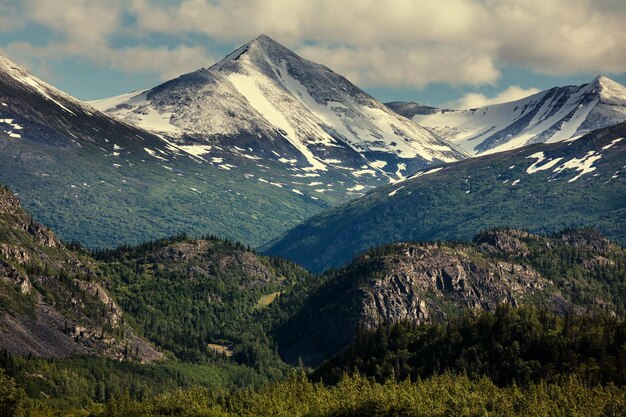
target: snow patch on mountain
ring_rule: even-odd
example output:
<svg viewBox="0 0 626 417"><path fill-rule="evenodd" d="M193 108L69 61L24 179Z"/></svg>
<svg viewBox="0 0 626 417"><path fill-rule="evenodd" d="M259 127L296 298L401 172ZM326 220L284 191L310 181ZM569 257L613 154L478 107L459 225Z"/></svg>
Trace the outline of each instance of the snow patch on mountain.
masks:
<svg viewBox="0 0 626 417"><path fill-rule="evenodd" d="M601 159L602 155L597 153L593 151L589 151L584 157L580 158L574 158L568 161L555 169L554 172L560 172L566 169L572 169L579 172L579 174L567 181L570 183L575 181L582 177L583 175L588 174L596 170L596 167L593 166L593 163L600 159Z"/></svg>
<svg viewBox="0 0 626 417"><path fill-rule="evenodd" d="M538 165L545 160L544 152L539 152L534 154L527 157L531 159L536 157L537 161L527 168L526 172L529 174L532 174L536 172L549 169L555 166L555 165L564 158L559 158L551 159L543 165Z"/></svg>
<svg viewBox="0 0 626 417"><path fill-rule="evenodd" d="M0 119L0 127L9 137L14 138L21 138L21 133L16 132L23 130L23 126L19 124L14 122L14 119Z"/></svg>

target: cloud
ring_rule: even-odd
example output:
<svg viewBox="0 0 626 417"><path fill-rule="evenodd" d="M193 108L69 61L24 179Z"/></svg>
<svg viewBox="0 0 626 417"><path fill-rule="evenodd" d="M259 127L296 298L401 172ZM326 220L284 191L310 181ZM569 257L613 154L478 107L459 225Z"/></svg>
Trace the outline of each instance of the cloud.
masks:
<svg viewBox="0 0 626 417"><path fill-rule="evenodd" d="M175 48L159 47L148 47L140 45L111 51L108 58L111 68L130 73L150 71L158 73L161 79L165 80L177 77L183 73L192 71L202 67L208 66L215 62L216 58L208 54L204 48L196 46L186 46L182 45Z"/></svg>
<svg viewBox="0 0 626 417"><path fill-rule="evenodd" d="M158 74L161 79L168 79L213 63L216 58L207 52L203 47L181 43L175 46L149 45L138 43L128 46L114 46L112 41L121 35L131 37L129 28L124 25L125 3L121 0L109 0L105 3L86 0L64 0L63 7L59 7L58 2L45 0L24 0L20 16L28 16L29 21L43 26L57 35L45 45L36 45L22 41L10 43L1 47L2 52L24 66L37 68L38 74L50 72L50 64L69 58L78 58L85 59L96 66L128 73L147 73Z"/></svg>
<svg viewBox="0 0 626 417"><path fill-rule="evenodd" d="M336 47L308 46L296 50L304 57L314 61L323 63L335 71L345 76L351 81L359 85L374 86L389 86L400 87L404 86L421 87L434 82L477 85L492 84L498 79L500 74L491 58L487 55L476 55L455 47L394 47Z"/></svg>
<svg viewBox="0 0 626 417"><path fill-rule="evenodd" d="M11 32L23 26L26 20L24 16L21 16L19 4L13 0L0 0L0 32Z"/></svg>
<svg viewBox="0 0 626 417"><path fill-rule="evenodd" d="M443 0L436 1L396 0L392 3L380 0L320 0L305 2L282 0L183 0L175 4L164 5L154 0L134 0L131 9L137 17L137 26L147 32L170 33L193 32L226 42L244 42L264 32L308 56L348 74L353 74L368 85L376 85L387 79L394 84L411 86L440 81L458 84L489 84L498 79L498 67L521 67L538 73L561 75L583 73L626 72L626 3L622 0ZM384 65L391 74L380 71ZM374 58L387 59L383 63ZM351 58L341 57L344 52Z"/></svg>
<svg viewBox="0 0 626 417"><path fill-rule="evenodd" d="M130 74L142 73L147 74L156 74L162 80L166 80L211 64L217 59L210 55L201 47L186 46L182 45L172 48L162 46L156 47L141 45L114 49L105 44L77 54L75 45L69 44L51 44L44 47L36 46L23 42L16 42L0 48L0 53L9 57L19 64L31 69L36 68L39 76L46 74L46 79L55 79L51 65L67 58L78 56L89 61L93 65Z"/></svg>
<svg viewBox="0 0 626 417"><path fill-rule="evenodd" d="M519 86L511 86L491 98L479 93L469 93L457 100L444 104L444 107L456 109L468 109L486 106L488 105L513 101L524 98L537 93L542 90L535 88L528 88L526 89Z"/></svg>
<svg viewBox="0 0 626 417"><path fill-rule="evenodd" d="M626 73L626 3L622 0L412 0L320 0L304 1L280 0L65 0L61 7L57 0L0 0L0 32L7 32L31 24L40 25L54 33L49 42L26 50L46 54L49 58L83 57L98 65L134 73L155 72L167 76L192 69L192 65L207 66L217 53L205 49L217 44L221 49L233 47L265 33L305 56L328 66L363 86L419 87L436 82L457 85L494 85L500 79L500 68L520 68L543 74L564 75L587 73ZM167 45L154 45L155 39L168 39Z"/></svg>

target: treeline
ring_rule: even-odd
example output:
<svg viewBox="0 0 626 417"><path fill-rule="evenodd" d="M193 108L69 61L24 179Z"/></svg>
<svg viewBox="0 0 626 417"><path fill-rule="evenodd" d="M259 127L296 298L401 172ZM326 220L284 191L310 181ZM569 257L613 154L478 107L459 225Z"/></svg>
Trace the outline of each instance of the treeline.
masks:
<svg viewBox="0 0 626 417"><path fill-rule="evenodd" d="M555 382L566 376L572 375L588 385L609 384L626 385L626 321L604 314L571 314L561 315L531 307L515 308L504 305L493 312L480 312L468 311L446 323L418 324L407 322L383 325L371 332L361 331L351 347L320 367L312 376L314 380L322 380L327 383L337 383L345 373L357 372L381 383L390 380L414 380L448 372L465 375L475 380L486 375L498 386L525 386L541 381Z"/></svg>
<svg viewBox="0 0 626 417"><path fill-rule="evenodd" d="M178 390L147 399L133 400L126 396L112 398L105 405L91 404L63 415L69 416L120 417L183 416L228 417L263 417L268 416L301 417L435 417L454 416L459 417L482 416L592 416L626 416L626 391L614 385L589 387L576 378L568 378L558 383L546 383L532 384L526 387L499 387L486 378L474 381L465 376L446 374L424 380L400 382L392 381L383 384L358 376L346 377L333 387L311 382L302 375L295 375L288 380L257 390L246 390L223 396L217 396L201 388ZM5 412L5 416L16 416L25 411L23 400L9 381L5 383L0 373L0 391L6 385L11 396L1 398L0 402L9 403L14 414ZM40 409L29 413L33 417L55 415L48 410Z"/></svg>
<svg viewBox="0 0 626 417"><path fill-rule="evenodd" d="M147 241L136 245L122 245L112 249L98 249L88 250L84 248L77 242L70 242L65 245L71 250L81 250L86 251L95 258L101 261L109 262L119 260L124 257L131 258L141 257L160 248L173 244L188 241L194 241L199 239L212 241L224 246L229 249L246 251L254 253L254 249L247 245L211 234L203 235L198 238L191 238L188 234L183 232L169 237Z"/></svg>
<svg viewBox="0 0 626 417"><path fill-rule="evenodd" d="M22 403L22 408L29 408L32 415L37 415L37 411L46 410L46 415L54 410L57 415L65 415L78 408L90 405L95 408L117 398L125 398L135 401L145 401L167 392L172 392L178 389L200 386L210 387L211 395L222 396L244 388L250 389L268 385L270 381L254 369L224 361L201 365L195 365L173 362L146 364L93 357L72 357L63 359L25 358L10 355L3 349L0 353L0 417L17 414L3 414L3 403L8 409L8 401ZM3 396L7 402L2 403Z"/></svg>

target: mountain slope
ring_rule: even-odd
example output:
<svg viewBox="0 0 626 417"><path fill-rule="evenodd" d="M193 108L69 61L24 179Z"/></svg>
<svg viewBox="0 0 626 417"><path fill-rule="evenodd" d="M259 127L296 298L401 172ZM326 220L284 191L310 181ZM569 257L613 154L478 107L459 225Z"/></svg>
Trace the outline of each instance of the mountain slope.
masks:
<svg viewBox="0 0 626 417"><path fill-rule="evenodd" d="M143 339L139 337L124 323L125 315L103 287L104 282L96 274L97 268L93 260L68 251L48 229L32 220L21 207L17 198L4 188L0 188L0 348L14 354L50 357L63 357L75 354L88 354L120 359L133 359L150 362L161 359L163 355Z"/></svg>
<svg viewBox="0 0 626 417"><path fill-rule="evenodd" d="M442 110L411 103L394 102L386 104L390 108L437 133L471 154L483 154L514 149L528 144L544 142L555 142L580 136L593 130L617 124L626 120L626 87L603 76L599 76L590 83L579 86L556 87L516 101L466 110Z"/></svg>
<svg viewBox="0 0 626 417"><path fill-rule="evenodd" d="M339 202L331 190L325 194L326 202L305 196L298 188L320 188L279 183L255 177L235 169L217 159L207 160L196 157L156 135L108 116L46 84L7 59L0 57L0 181L19 194L24 205L37 220L53 228L63 240L78 240L86 245L96 247L130 244L183 231L196 234L211 233L256 245L328 206L329 202ZM285 165L280 162L258 163L257 172L272 171Z"/></svg>
<svg viewBox="0 0 626 417"><path fill-rule="evenodd" d="M498 305L538 305L560 312L593 308L622 316L626 313L624 298L626 291L625 269L626 251L592 230L570 230L551 237L539 236L515 230L505 229L481 233L470 243L411 244L399 243L373 249L353 260L348 266L327 272L323 281L301 304L300 310L276 331L281 355L294 364L300 357L306 363L315 365L344 349L354 340L357 330L373 330L382 324L403 321L416 323L437 322L443 323L465 310L495 310Z"/></svg>
<svg viewBox="0 0 626 417"><path fill-rule="evenodd" d="M624 173L626 123L592 132L575 141L533 145L517 150L479 157L418 172L405 181L379 188L362 197L313 217L265 247L267 253L289 258L311 270L318 271L347 262L355 255L371 247L396 241L422 241L436 239L468 239L479 231L490 227L503 226L553 231L572 226L594 226L619 243L626 243L626 195Z"/></svg>
<svg viewBox="0 0 626 417"><path fill-rule="evenodd" d="M324 66L303 59L267 36L263 35L238 49L211 67L186 74L149 90L91 102L97 108L125 121L166 136L184 149L208 160L220 160L232 167L268 181L284 183L306 194L324 199L326 193L354 194L360 190L399 178L421 167L463 159L465 155L429 131L394 113L339 75ZM265 172L259 172L256 165L277 163Z"/></svg>
<svg viewBox="0 0 626 417"><path fill-rule="evenodd" d="M280 295L298 283L307 281L313 275L288 261L257 255L242 245L211 237L195 239L180 235L173 238L144 243L138 246L99 251L95 254L101 271L108 281L111 293L128 314L129 321L135 324L149 340L186 362L205 362L225 356L261 371L271 373L284 365L274 352L264 330L262 314Z"/></svg>

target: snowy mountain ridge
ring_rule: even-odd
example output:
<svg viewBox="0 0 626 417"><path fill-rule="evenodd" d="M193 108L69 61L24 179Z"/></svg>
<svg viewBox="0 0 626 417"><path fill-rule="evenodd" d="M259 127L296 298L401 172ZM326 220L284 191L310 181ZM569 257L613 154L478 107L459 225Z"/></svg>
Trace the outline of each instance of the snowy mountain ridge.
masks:
<svg viewBox="0 0 626 417"><path fill-rule="evenodd" d="M575 138L593 130L617 124L626 120L626 87L604 76L598 76L590 83L578 86L555 87L515 101L465 110L453 110L435 109L413 103L387 103L389 107L418 123L432 130L471 154L485 154L509 150L534 143L550 143Z"/></svg>
<svg viewBox="0 0 626 417"><path fill-rule="evenodd" d="M95 110L88 105L59 90L52 86L33 76L28 72L5 57L0 56L0 72L6 74L25 87L34 89L45 98L51 101L68 113L74 114L74 112L62 103L58 98L67 101L89 113L93 113Z"/></svg>
<svg viewBox="0 0 626 417"><path fill-rule="evenodd" d="M6 186L19 195L23 203L38 221L50 225L64 241L77 240L90 247L109 247L129 242L137 243L186 230L194 234L208 233L257 244L332 204L346 199L348 194L359 190L335 190L320 181L310 181L303 174L296 184L276 180L271 174L284 163L255 165L246 170L235 168L220 158L204 158L176 146L163 135L158 135L110 116L52 87L8 59L0 57L0 185ZM232 147L233 152L250 157L248 149Z"/></svg>
<svg viewBox="0 0 626 417"><path fill-rule="evenodd" d="M326 67L304 59L265 35L261 36L239 48L211 67L186 74L148 90L91 102L97 108L127 122L168 137L189 151L207 158L235 159L232 151L235 147L247 150L248 160L274 160L283 162L287 170L310 172L342 171L353 179L363 177L379 180L398 179L420 167L463 159L466 155L428 130L398 115ZM237 167L243 162L239 159L232 163Z"/></svg>

